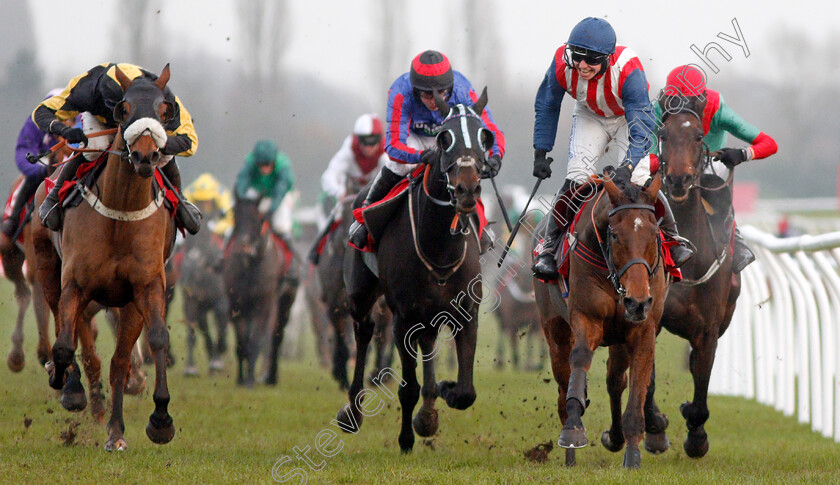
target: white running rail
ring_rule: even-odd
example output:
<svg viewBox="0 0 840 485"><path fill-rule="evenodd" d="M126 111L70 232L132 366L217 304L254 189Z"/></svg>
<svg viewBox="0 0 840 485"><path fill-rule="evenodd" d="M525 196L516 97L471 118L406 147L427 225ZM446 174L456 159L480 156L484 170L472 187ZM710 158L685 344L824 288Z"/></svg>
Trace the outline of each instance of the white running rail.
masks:
<svg viewBox="0 0 840 485"><path fill-rule="evenodd" d="M813 430L840 443L840 306L840 232L781 239L750 226L745 226L740 230L758 258L742 272L742 289L731 325L719 342L710 384L710 393L741 396L755 399L790 416L796 413L799 422L810 422Z"/></svg>

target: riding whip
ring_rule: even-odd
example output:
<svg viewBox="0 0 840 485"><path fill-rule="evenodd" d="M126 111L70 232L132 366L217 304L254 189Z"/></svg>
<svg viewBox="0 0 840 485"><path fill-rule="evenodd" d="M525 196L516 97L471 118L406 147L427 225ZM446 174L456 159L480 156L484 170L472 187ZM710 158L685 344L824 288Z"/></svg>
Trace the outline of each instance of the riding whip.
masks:
<svg viewBox="0 0 840 485"><path fill-rule="evenodd" d="M503 200L499 193L495 180L495 176L491 176L490 179L492 183L496 197L498 202L505 222L508 230L512 232L512 226Z"/></svg>
<svg viewBox="0 0 840 485"><path fill-rule="evenodd" d="M498 267L501 267L503 261L506 256L521 225L523 219L527 213L527 209L536 193L543 179L542 178L538 178L529 198L518 219L516 224L512 230L498 263Z"/></svg>

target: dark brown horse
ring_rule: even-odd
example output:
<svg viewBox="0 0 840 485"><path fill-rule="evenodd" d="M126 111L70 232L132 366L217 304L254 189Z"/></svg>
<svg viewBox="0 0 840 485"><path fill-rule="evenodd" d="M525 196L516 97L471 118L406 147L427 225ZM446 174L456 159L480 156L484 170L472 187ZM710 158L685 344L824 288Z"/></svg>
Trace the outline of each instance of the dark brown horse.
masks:
<svg viewBox="0 0 840 485"><path fill-rule="evenodd" d="M641 461L639 445L648 422L645 410L647 389L653 367L655 343L659 319L663 311L668 282L663 267L662 250L654 206L661 179L656 175L647 190L623 181L618 184L607 178L597 196L584 206L575 230L576 244L570 255L568 298L562 298L559 286L535 281L536 296L549 349L554 377L558 384L558 411L563 427L559 440L560 447L567 448L566 461L568 465L574 464L574 449L588 445L586 431L581 418L589 401L587 397L587 376L595 349L600 346L609 346L607 380L612 420L611 428L602 434L602 444L612 451L619 451L626 441L624 467L639 468ZM627 369L630 386L627 406L622 416L621 396L628 383Z"/></svg>
<svg viewBox="0 0 840 485"><path fill-rule="evenodd" d="M390 220L377 238L378 249L375 258L378 275L368 268L360 251L347 251L344 274L351 315L354 320L357 354L354 376L348 393L349 403L338 413L338 420L346 430L359 429L363 415L363 394L365 355L375 328L369 313L382 293L394 314L394 335L402 366L402 379L399 394L402 422L398 441L402 452L412 451L415 439L412 426L421 437L433 436L438 428L437 412L434 407L437 396L443 398L449 407L462 410L471 406L477 397L473 382L473 368L478 324L477 312L481 297L478 233L469 221L473 219L480 193L480 176L487 150L493 146L493 134L483 126L480 116L487 101L486 90L473 107L459 105L450 108L439 96L435 100L445 119L436 140L438 156L425 170L425 176L416 178ZM458 363L458 381L436 381L434 363L438 333L445 326L449 326L455 335ZM419 386L416 375L417 359L423 362L423 387ZM412 414L421 394L424 403L412 421ZM417 354L418 344L423 356Z"/></svg>
<svg viewBox="0 0 840 485"><path fill-rule="evenodd" d="M664 177L664 187L681 234L696 246L696 255L682 267L683 281L672 284L661 323L665 329L689 341L691 346L690 369L694 383L693 401L683 403L680 410L686 421L688 433L683 446L688 456L698 458L707 454L709 445L704 425L710 415L707 402L708 387L718 340L729 326L740 291L740 275L732 273L732 260L729 250L733 226L731 198L732 186L714 175L704 174L710 158L703 141L703 126L701 118L706 102L696 98L666 98L661 101L663 107L680 106L670 113L664 109L663 125L660 131L660 171ZM712 208L714 215L709 215L708 207Z"/></svg>
<svg viewBox="0 0 840 485"><path fill-rule="evenodd" d="M255 382L255 364L266 340L270 340L266 384L273 385L278 382L277 369L280 349L299 282L298 271L299 263L290 246L284 247L272 233L266 218L259 208L261 199L237 199L234 205L234 227L225 252L223 275L225 290L228 296L230 319L236 333L236 352L238 363L237 384L252 387Z"/></svg>
<svg viewBox="0 0 840 485"><path fill-rule="evenodd" d="M151 349L155 356L156 378L153 396L155 408L146 428L147 435L154 443L167 443L174 437L175 429L168 411L169 396L166 377L166 352L169 336L165 323L165 285L164 262L171 251L174 232L173 220L165 206L153 176L162 159L160 134L174 110L164 99L164 91L170 75L168 65L154 82L143 77L131 81L116 67L116 76L125 95L113 112L119 128L98 181L85 198L87 202L65 211L63 231L55 234L40 225L33 226L33 238L38 257L38 276L57 323L57 337L53 350L54 368L49 380L53 388L62 388L66 370L73 364L77 332L84 331L84 313L91 302L119 309L117 344L111 363L112 414L107 426L109 435L105 445L105 450L123 450L128 447L124 436L123 397L130 366L131 352L144 326L148 329ZM44 198L43 185L35 199L39 203ZM145 129L141 131L131 128L140 120ZM132 133L128 140L122 134Z"/></svg>

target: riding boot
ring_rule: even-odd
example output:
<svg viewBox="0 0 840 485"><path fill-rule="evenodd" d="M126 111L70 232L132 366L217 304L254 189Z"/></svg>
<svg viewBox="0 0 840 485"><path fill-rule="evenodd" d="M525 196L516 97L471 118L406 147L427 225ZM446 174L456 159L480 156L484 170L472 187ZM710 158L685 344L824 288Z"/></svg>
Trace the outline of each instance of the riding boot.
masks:
<svg viewBox="0 0 840 485"><path fill-rule="evenodd" d="M178 206L175 213L176 224L183 228L189 233L194 235L200 230L201 226L202 214L198 208L181 195L181 179L178 167L174 158L160 169L163 174L177 190L177 196L179 200Z"/></svg>
<svg viewBox="0 0 840 485"><path fill-rule="evenodd" d="M687 240L679 235L674 217L669 204L663 193L659 190L657 197L663 205L665 213L659 225L661 231L670 239L678 243L670 247L670 253L675 268L678 268L694 256L694 252Z"/></svg>
<svg viewBox="0 0 840 485"><path fill-rule="evenodd" d="M395 173L386 167L382 167L381 171L377 175L371 185L367 195L362 205L363 208L373 203L377 202L387 195L394 186L405 177ZM349 230L350 240L355 247L362 249L367 245L368 235L367 227L355 220Z"/></svg>
<svg viewBox="0 0 840 485"><path fill-rule="evenodd" d="M558 245L562 238L563 233L562 228L558 227L552 213L550 212L543 240L543 246L541 251L536 257L532 266L532 270L535 276L542 280L551 281L558 279L558 269L555 259L555 255ZM552 212L560 197L566 193L575 183L570 179L566 179L561 189L557 193L551 205Z"/></svg>
<svg viewBox="0 0 840 485"><path fill-rule="evenodd" d="M733 273L738 274L747 266L755 260L755 256L741 235L737 227L735 229L735 238L733 260Z"/></svg>
<svg viewBox="0 0 840 485"><path fill-rule="evenodd" d="M307 255L308 260L314 265L318 265L320 257L320 254L318 250L322 240L327 237L335 221L335 215L331 213L325 225L318 234L314 240L314 243Z"/></svg>
<svg viewBox="0 0 840 485"><path fill-rule="evenodd" d="M0 222L0 231L10 238L14 237L20 223L20 217L22 212L32 195L36 192L38 187L43 179L43 176L34 175L25 177L18 192L17 197L11 211L10 215Z"/></svg>
<svg viewBox="0 0 840 485"><path fill-rule="evenodd" d="M62 214L59 198L59 192L64 183L74 177L80 165L86 161L81 152L64 163L56 180L55 184L39 207L39 217L42 225L55 232L61 228Z"/></svg>

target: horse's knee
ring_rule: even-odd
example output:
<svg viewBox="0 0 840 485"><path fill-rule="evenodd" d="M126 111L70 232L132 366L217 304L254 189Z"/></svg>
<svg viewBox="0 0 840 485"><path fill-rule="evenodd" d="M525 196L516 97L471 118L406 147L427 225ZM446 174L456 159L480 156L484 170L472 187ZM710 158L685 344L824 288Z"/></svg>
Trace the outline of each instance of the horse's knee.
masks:
<svg viewBox="0 0 840 485"><path fill-rule="evenodd" d="M569 361L572 368L587 368L590 366L592 358L592 352L587 346L575 346L570 353L569 357Z"/></svg>
<svg viewBox="0 0 840 485"><path fill-rule="evenodd" d="M399 389L398 393L401 403L415 403L418 401L420 394L420 387L418 383L414 382L412 383L408 383L404 386Z"/></svg>
<svg viewBox="0 0 840 485"><path fill-rule="evenodd" d="M154 352L168 348L169 344L169 334L165 325L158 325L151 328L148 333L150 349Z"/></svg>

